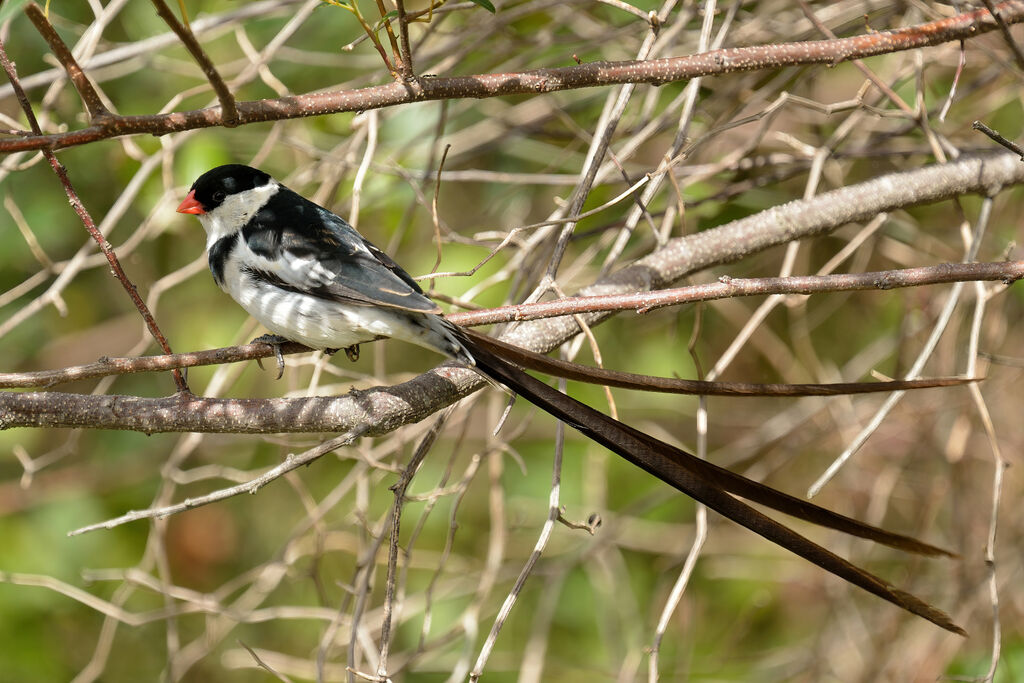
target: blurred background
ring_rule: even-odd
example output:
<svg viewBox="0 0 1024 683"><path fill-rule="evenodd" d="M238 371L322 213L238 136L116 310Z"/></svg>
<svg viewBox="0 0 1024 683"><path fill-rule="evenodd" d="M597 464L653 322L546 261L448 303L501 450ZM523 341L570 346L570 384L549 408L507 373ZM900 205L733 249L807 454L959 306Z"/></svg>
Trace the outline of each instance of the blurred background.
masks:
<svg viewBox="0 0 1024 683"><path fill-rule="evenodd" d="M993 666L994 619L985 550L992 522L994 446L1014 465L1024 444L1021 410L1024 289L967 285L923 374L937 376L965 373L968 336L980 291L988 298L981 329L981 402L965 387L908 393L815 502L845 514L956 550L958 561L924 560L801 525L812 539L948 611L971 635L960 639L858 590L714 514L687 589L677 603L670 597L697 532L693 502L574 433L566 435L559 497L568 521L602 520L594 535L558 523L482 667L487 681L648 679L651 647L661 645L654 673L669 681L930 681L943 676L985 676ZM380 654L392 487L433 419L335 451L257 492L166 518L68 537L68 531L136 510L167 505L239 483L335 435L142 434L114 431L18 429L0 431L0 679L14 681L266 681L276 673L291 680L345 680L351 669L374 673ZM344 217L415 275L473 270L516 228L524 228L474 273L422 282L449 311L521 301L538 286L552 255L551 226L535 227L564 208L576 188L593 136L609 128L600 113L621 90L599 87L543 95L423 102L378 110L102 141L62 150L57 156L176 352L242 344L264 332L209 278L201 226L173 211L199 173L224 162L251 163ZM569 294L664 243L782 203L995 145L970 127L977 118L1012 140L1023 134L1021 68L1002 33L865 60L893 96L884 95L852 64L775 68L634 89L593 188L558 272L558 287ZM461 402L411 484L402 525L388 674L402 681L464 680L548 518L556 425L521 400L496 438L492 436L508 397L489 388ZM605 367L691 379L735 352L720 378L748 382L856 381L904 374L920 352L954 289L947 285L917 289L729 300L615 317L593 330ZM597 61L686 55L703 49L823 39L797 1L622 3L512 0L491 11L470 2L448 3L409 27L417 74L440 76L511 72ZM43 370L159 351L40 153L14 153L0 159L0 371ZM353 12L325 1L183 2L193 30L239 101L386 84L392 79ZM149 2L52 3L47 16L116 114L190 111L217 104L207 79ZM875 414L885 395L821 399L715 398L708 400L708 458L800 497ZM904 210L694 275L693 283L740 277L882 270L960 261L982 201L965 197ZM187 379L197 395L233 397L330 395L409 379L441 362L435 354L397 342L364 345L358 363L317 353L291 356L283 380L251 363L192 368ZM16 1L0 6L0 33L45 133L87 126L77 93ZM995 681L1024 679L1021 475L1010 467L1001 494L995 554L1001 655ZM817 19L840 37L920 24L972 9L967 3L840 1L808 5ZM692 451L698 431L696 398L614 391L614 407L622 420ZM1020 259L1022 189L1006 188L996 196L977 259ZM51 390L156 397L175 392L169 373L145 373L62 385ZM610 202L646 174L661 171L667 157L676 161L638 217L633 196ZM16 131L28 126L7 83L0 87L0 126ZM571 394L605 411L612 408L601 388L570 385ZM568 345L579 362L595 363L590 342ZM662 18L657 38L647 47L652 9ZM375 4L359 6L371 27L381 20Z"/></svg>

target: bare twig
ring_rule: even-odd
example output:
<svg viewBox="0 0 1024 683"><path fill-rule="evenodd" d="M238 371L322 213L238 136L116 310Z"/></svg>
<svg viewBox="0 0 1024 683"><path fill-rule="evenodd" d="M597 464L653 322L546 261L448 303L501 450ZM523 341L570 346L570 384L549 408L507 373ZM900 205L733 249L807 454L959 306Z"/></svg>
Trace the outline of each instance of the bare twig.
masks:
<svg viewBox="0 0 1024 683"><path fill-rule="evenodd" d="M165 353L171 353L170 347L145 303L139 295L135 286L128 278L110 244L98 229L70 182L66 169L57 159L51 150L44 149L43 154L58 177L72 207L91 236L96 242L106 258L114 275L128 294L145 322L150 332L157 341ZM20 86L14 64L9 60L2 40L0 40L0 61L12 85L33 132L37 136L41 135L41 129L26 95ZM178 392L188 393L188 387L180 371L176 369L172 372Z"/></svg>
<svg viewBox="0 0 1024 683"><path fill-rule="evenodd" d="M363 29L366 36L377 51L385 65L397 82L400 78L400 74L398 69L389 58L386 50L377 35L375 30L362 15L358 2L343 2L340 0L323 0L329 4L345 9L353 14ZM390 27L390 21L387 24L387 32L393 39L393 34Z"/></svg>
<svg viewBox="0 0 1024 683"><path fill-rule="evenodd" d="M478 681L492 652L498 636L516 603L528 579L547 546L558 520L561 516L560 498L562 465L565 429L564 423L558 421L555 434L551 484L548 501L548 514L535 543L534 548L520 570L513 585L502 604L484 641L469 677L469 681ZM564 391L564 383L560 388Z"/></svg>
<svg viewBox="0 0 1024 683"><path fill-rule="evenodd" d="M734 297L785 294L807 295L842 291L883 290L967 281L999 281L1008 285L1024 278L1024 260L988 263L955 263L898 270L818 276L798 276L742 279L723 276L718 283L696 285L653 292L564 298L553 301L514 305L448 315L448 319L460 325L469 326L550 318L585 313L633 310L642 313L661 307ZM103 358L91 364L53 370L16 373L0 373L0 388L52 387L59 384L114 375L159 371L261 359L276 355L273 347L260 343L187 353L130 358ZM295 342L280 346L283 355L308 352L308 348Z"/></svg>
<svg viewBox="0 0 1024 683"><path fill-rule="evenodd" d="M180 22L163 0L151 0L158 14L178 37L200 67L216 94L220 105L219 118L222 126L233 127L244 122L240 118L234 97L214 64L195 37L190 28Z"/></svg>
<svg viewBox="0 0 1024 683"><path fill-rule="evenodd" d="M400 66L403 77L407 80L415 79L415 73L411 48L410 46L408 26L410 18L406 11L403 0L395 0L395 4L397 12L399 29L401 44L401 62ZM430 0L431 8L434 0Z"/></svg>
<svg viewBox="0 0 1024 683"><path fill-rule="evenodd" d="M392 508L389 541L388 569L385 584L384 615L380 631L380 654L378 662L377 674L378 680L388 680L388 660L391 644L391 632L396 583L396 578L398 571L401 519L406 500L406 494L413 478L436 441L452 412L452 406L441 413L419 443L411 459L402 472L398 482L390 487L394 494L394 502Z"/></svg>
<svg viewBox="0 0 1024 683"><path fill-rule="evenodd" d="M808 490L808 497L814 497L840 470L878 428L882 421L902 398L905 393L898 391L890 395L884 404L844 450L815 481ZM914 379L919 375L926 362L931 356L940 338L948 325L963 290L963 283L955 283L948 295L931 333L907 374L906 379ZM970 242L966 245L965 261L973 261L980 246L981 238L986 229L991 212L993 199L989 197L983 201Z"/></svg>
<svg viewBox="0 0 1024 683"><path fill-rule="evenodd" d="M442 260L442 241L440 221L438 211L438 201L440 192L441 180L445 162L451 145L445 145L439 162L434 185L434 189L430 205L432 221L434 229L434 239L437 251L435 261L431 269L431 274L435 274ZM431 279L428 287L433 288L435 280Z"/></svg>
<svg viewBox="0 0 1024 683"><path fill-rule="evenodd" d="M695 532L693 541L684 563L663 606L655 631L649 653L648 670L648 683L657 683L660 679L659 661L661 644L665 633L688 585L707 538L708 530L706 505L698 504L695 515ZM707 437L708 425L706 396L700 396L698 408L697 443L696 456L702 459L707 459ZM702 367L696 349L696 343L700 336L703 319L698 306L698 312L688 345L688 349L700 379L704 378Z"/></svg>
<svg viewBox="0 0 1024 683"><path fill-rule="evenodd" d="M701 54L644 61L598 62L566 67L460 77L420 79L412 91L404 81L355 90L298 95L279 99L236 103L237 119L229 119L227 109L217 108L152 115L113 117L103 125L50 135L0 140L0 153L74 146L125 135L144 134L160 135L186 130L224 125L231 121L237 125L388 107L415 101L461 98L484 98L522 94L534 95L583 88L629 83L660 84L706 76L808 64L834 64L861 58L969 39L998 28L987 10L979 10L915 26L840 39L722 49ZM1013 0L996 6L1007 24L1024 22L1024 0Z"/></svg>
<svg viewBox="0 0 1024 683"><path fill-rule="evenodd" d="M565 212L571 219L579 215L586 200L589 195L610 145L612 137L636 88L636 83L626 83L616 92L609 93L588 150L586 159L578 182L568 203ZM559 231L552 254L548 261L545 280L535 292L535 295L544 295L551 289L569 241L577 224L575 220L570 220ZM644 40L637 53L636 63L643 63L649 55L657 37L657 32L653 27L645 36Z"/></svg>
<svg viewBox="0 0 1024 683"><path fill-rule="evenodd" d="M249 654L256 663L259 668L263 669L276 678L276 679L285 683L291 683L291 679L281 674L263 660L256 651L243 641L239 640L238 642Z"/></svg>
<svg viewBox="0 0 1024 683"><path fill-rule="evenodd" d="M851 63L895 105L907 115L916 118L915 112L888 84L883 81L859 59L853 59ZM835 39L835 34L823 23L818 18L806 0L797 0L802 12L821 33L831 39Z"/></svg>
<svg viewBox="0 0 1024 683"><path fill-rule="evenodd" d="M972 124L972 128L980 131L1002 146L1018 155L1024 162L1024 148L1003 136L999 133L980 121L976 121Z"/></svg>
<svg viewBox="0 0 1024 683"><path fill-rule="evenodd" d="M101 529L111 529L117 526L142 519L160 519L174 514L206 505L245 493L254 494L263 487L287 473L309 464L326 454L350 443L362 435L358 430L340 435L298 455L290 455L281 463L258 477L238 485L218 490L202 496L187 499L179 503L163 507L129 512L116 518L78 528L67 534L73 536Z"/></svg>
<svg viewBox="0 0 1024 683"><path fill-rule="evenodd" d="M405 52L399 49L398 43L390 21L384 21L389 12L385 6L383 0L376 0L377 6L386 35L387 34L395 64L398 70L395 76L404 78L408 80L412 78L413 74L409 66L404 64Z"/></svg>
<svg viewBox="0 0 1024 683"><path fill-rule="evenodd" d="M30 2L25 8L25 12L49 46L54 55L65 69L69 78L79 94L89 114L91 122L95 124L101 123L100 119L110 114L106 108L91 82L77 62L72 53L47 18L43 10L34 2Z"/></svg>
<svg viewBox="0 0 1024 683"><path fill-rule="evenodd" d="M468 326L548 318L579 313L632 310L643 313L665 306L736 297L781 294L808 295L827 292L866 290L882 290L966 281L1000 281L1010 284L1024 278L1024 260L988 263L953 263L896 270L844 274L755 278L734 278L722 275L717 283L702 284L651 292L564 298L546 302L511 305L476 311L455 313L448 316L453 322Z"/></svg>
<svg viewBox="0 0 1024 683"><path fill-rule="evenodd" d="M1024 54L1011 33L1007 23L1001 14L1000 8L995 7L990 0L983 0L983 4L994 18L997 23L1006 43L1014 57L1018 68L1024 71Z"/></svg>
<svg viewBox="0 0 1024 683"><path fill-rule="evenodd" d="M1002 629L1000 617L1000 603L996 568L996 544L1000 505L1003 491L1005 471L1010 463L1004 458L991 413L982 392L976 388L971 388L970 393L984 428L993 459L993 478L988 532L985 547L985 563L988 575L989 596L992 612L992 645L990 667L983 680L987 682L994 680L1000 658L1002 639ZM976 370L978 354L986 308L989 296L983 284L976 283L975 290L977 294L969 338L967 369Z"/></svg>
<svg viewBox="0 0 1024 683"><path fill-rule="evenodd" d="M274 356L273 347L260 343L197 352L130 358L102 358L94 363L57 370L21 373L0 373L0 388L49 387L68 382L98 378L112 375L171 370L177 368L193 367L260 359ZM306 347L299 344L289 343L281 346L283 355L309 351Z"/></svg>

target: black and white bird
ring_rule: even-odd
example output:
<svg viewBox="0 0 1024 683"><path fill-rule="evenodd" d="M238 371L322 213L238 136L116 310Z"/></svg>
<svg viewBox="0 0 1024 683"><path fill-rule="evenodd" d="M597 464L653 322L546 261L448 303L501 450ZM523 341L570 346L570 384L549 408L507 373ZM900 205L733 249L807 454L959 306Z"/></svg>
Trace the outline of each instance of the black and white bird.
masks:
<svg viewBox="0 0 1024 683"><path fill-rule="evenodd" d="M432 349L472 365L475 361L460 340L455 327L440 316L442 310L424 294L415 281L389 257L365 239L343 219L278 183L264 172L243 165L225 165L201 175L177 211L197 215L206 232L210 268L217 284L272 333L315 349L345 349L380 338L396 338Z"/></svg>
<svg viewBox="0 0 1024 683"><path fill-rule="evenodd" d="M340 217L282 185L265 172L243 165L224 165L208 171L197 179L176 211L196 215L206 230L210 269L217 284L276 336L317 349L348 349L379 338L395 338L429 348L472 367L485 376L505 386L602 445L712 509L836 575L952 632L966 635L946 614L823 548L739 500L737 496L800 519L911 552L927 555L953 555L940 548L854 520L723 469L618 421L558 391L518 368L515 352L493 339L448 322L411 276Z"/></svg>

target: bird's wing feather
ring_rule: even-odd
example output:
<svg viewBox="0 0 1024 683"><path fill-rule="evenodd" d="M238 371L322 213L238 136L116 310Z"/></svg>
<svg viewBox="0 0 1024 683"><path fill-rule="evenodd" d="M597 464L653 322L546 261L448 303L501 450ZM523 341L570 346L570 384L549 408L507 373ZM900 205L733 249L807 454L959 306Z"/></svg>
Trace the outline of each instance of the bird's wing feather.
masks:
<svg viewBox="0 0 1024 683"><path fill-rule="evenodd" d="M366 240L343 219L283 187L275 196L256 213L243 231L246 243L253 252L264 259L263 269L276 277L285 288L294 289L330 300L359 305L380 306L424 313L441 313L439 307L426 296L414 280L386 254Z"/></svg>

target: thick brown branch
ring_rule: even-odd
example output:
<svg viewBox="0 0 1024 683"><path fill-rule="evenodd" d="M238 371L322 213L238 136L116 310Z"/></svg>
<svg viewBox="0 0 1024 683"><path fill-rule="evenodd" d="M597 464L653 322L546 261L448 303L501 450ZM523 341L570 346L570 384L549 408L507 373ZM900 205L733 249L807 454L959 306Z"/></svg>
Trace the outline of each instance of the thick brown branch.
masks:
<svg viewBox="0 0 1024 683"><path fill-rule="evenodd" d="M392 83L356 90L318 93L237 103L237 124L280 120L389 107L414 101L533 94L626 83L661 84L705 76L809 64L834 64L857 59L964 40L999 29L988 10L977 10L941 20L890 31L875 32L847 38L722 49L694 55L645 61L599 62L558 68L446 78L421 78L412 83ZM0 140L0 153L73 146L124 135L143 134L156 135L227 124L232 116L222 107L157 115L113 117L103 125L52 135ZM997 5L1001 18L1008 24L1024 22L1024 0L1015 0Z"/></svg>
<svg viewBox="0 0 1024 683"><path fill-rule="evenodd" d="M354 392L338 397L259 399L222 399L204 398L185 393L162 398L87 395L47 392L0 393L0 429L15 427L63 427L128 430L149 433L174 432L276 433L357 431L368 436L385 434L405 424L417 422L435 412L440 405L449 405L471 390L481 386L474 371L452 366L443 366L403 384Z"/></svg>

